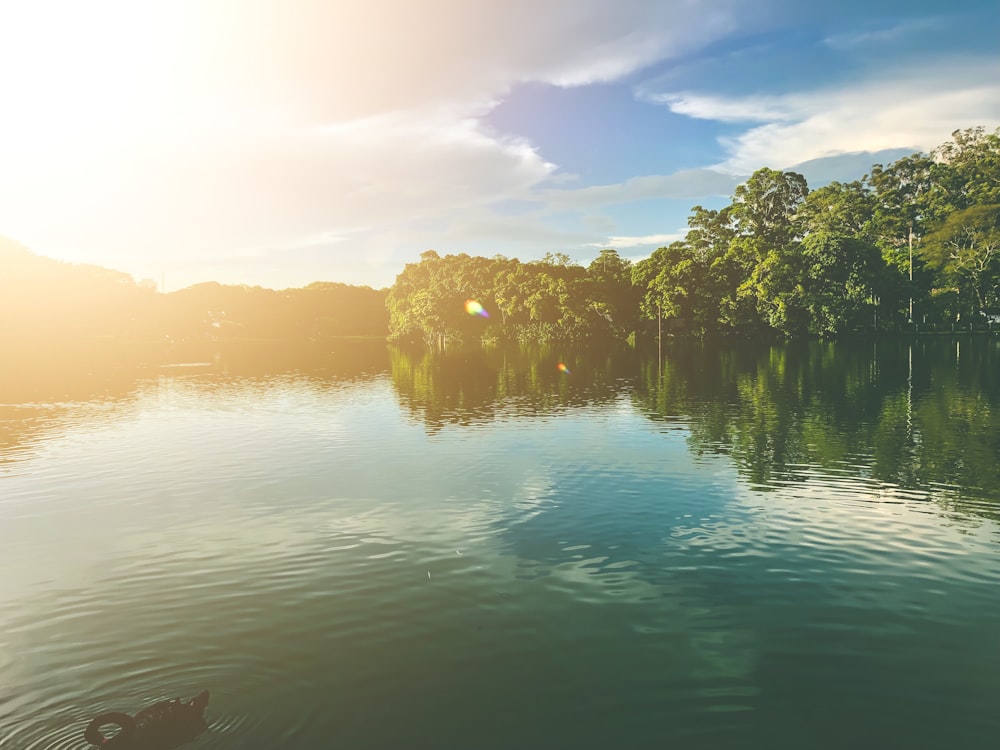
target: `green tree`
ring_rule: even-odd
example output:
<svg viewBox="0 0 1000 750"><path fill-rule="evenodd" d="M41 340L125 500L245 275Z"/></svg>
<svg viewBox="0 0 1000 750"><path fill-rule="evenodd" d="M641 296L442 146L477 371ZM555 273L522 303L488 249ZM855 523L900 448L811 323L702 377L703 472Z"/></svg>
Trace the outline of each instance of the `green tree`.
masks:
<svg viewBox="0 0 1000 750"><path fill-rule="evenodd" d="M662 295L655 282L661 268L660 259L656 256L664 248L660 248L649 257L634 264L632 270L632 283L639 296L639 305L640 317L647 320L655 320L657 324L656 333L657 337L662 337L663 303Z"/></svg>
<svg viewBox="0 0 1000 750"><path fill-rule="evenodd" d="M591 312L597 317L605 321L609 331L618 337L624 337L636 328L638 308L638 295L632 284L632 262L621 257L616 250L608 248L602 250L587 268L588 290Z"/></svg>
<svg viewBox="0 0 1000 750"><path fill-rule="evenodd" d="M953 209L961 209L976 205L1000 204L1000 127L990 134L980 126L953 132L951 140L930 152L935 164L940 165L942 187L947 197L948 205Z"/></svg>
<svg viewBox="0 0 1000 750"><path fill-rule="evenodd" d="M981 206L975 206L953 213L938 230L927 238L921 249L921 254L926 263L939 272L943 283L953 285L958 289L960 295L969 301L968 310L977 317L984 309L998 305L998 283L1000 279L1000 204Z"/></svg>
<svg viewBox="0 0 1000 750"><path fill-rule="evenodd" d="M900 159L886 167L877 163L865 179L875 198L875 209L872 222L873 239L892 273L887 273L883 290L882 310L887 323L898 323L909 319L912 300L919 300L923 295L921 291L922 271L920 264L919 246L922 239L948 212L946 197L947 192L941 185L949 179L928 155L918 153Z"/></svg>
<svg viewBox="0 0 1000 750"><path fill-rule="evenodd" d="M759 315L769 327L787 336L798 336L807 332L810 326L807 303L805 260L799 243L790 243L770 247L754 267L749 279L741 288L747 296L752 296L756 301Z"/></svg>
<svg viewBox="0 0 1000 750"><path fill-rule="evenodd" d="M699 275L701 287L692 291L700 297L699 308L694 317L697 327L707 333L713 333L725 326L735 326L742 318L737 301L739 287L743 279L743 268L730 253L731 245L737 236L735 224L731 216L731 205L718 210L708 210L699 205L692 208L688 221L689 230L685 239L694 263L705 269Z"/></svg>
<svg viewBox="0 0 1000 750"><path fill-rule="evenodd" d="M935 163L928 155L918 153L899 159L887 167L876 163L864 180L872 191L875 201L874 228L877 241L888 261L902 267L905 263L896 257L897 251L908 244L911 232L919 237L924 235L941 213L940 190L934 189Z"/></svg>
<svg viewBox="0 0 1000 750"><path fill-rule="evenodd" d="M801 246L803 287L803 304L808 314L808 331L817 334L834 334L868 322L871 318L873 301L877 296L877 285L882 277L883 263L880 253L873 244L854 237L817 232L806 237Z"/></svg>
<svg viewBox="0 0 1000 750"><path fill-rule="evenodd" d="M659 248L648 258L636 264L633 275L634 284L642 292L641 309L646 318L665 322L668 331L675 332L704 334L706 311L704 291L708 267L706 260L693 254L686 243L678 241L668 246Z"/></svg>
<svg viewBox="0 0 1000 750"><path fill-rule="evenodd" d="M731 242L726 262L729 277L738 276L741 280L733 296L723 300L723 309L727 311L730 325L736 330L752 334L759 333L766 325L789 334L804 329L805 318L801 310L801 285L796 281L800 266L797 245L803 229L798 212L808 192L808 185L801 174L764 168L755 172L747 182L737 187L730 213L736 227L736 238Z"/></svg>
<svg viewBox="0 0 1000 750"><path fill-rule="evenodd" d="M797 214L806 233L823 233L831 235L850 237L866 240L874 240L873 223L875 208L875 197L867 186L861 181L846 183L834 182L809 192Z"/></svg>
<svg viewBox="0 0 1000 750"><path fill-rule="evenodd" d="M529 319L528 309L525 302L528 294L528 286L533 275L526 266L515 259L502 264L494 278L493 299L497 310L501 316L501 324L506 331L527 323Z"/></svg>
<svg viewBox="0 0 1000 750"><path fill-rule="evenodd" d="M594 330L592 326L594 319L585 285L587 274L585 269L570 262L567 256L547 254L542 261L526 264L535 274L531 288L532 293L526 300L532 322L527 329L522 330L519 338L542 341L556 339L572 340L582 338Z"/></svg>
<svg viewBox="0 0 1000 750"><path fill-rule="evenodd" d="M797 218L798 209L808 193L808 185L803 175L792 172L783 172L767 168L758 170L744 183L737 187L729 214L736 224L738 234L761 241L765 250L775 246L787 244L800 236L801 226Z"/></svg>

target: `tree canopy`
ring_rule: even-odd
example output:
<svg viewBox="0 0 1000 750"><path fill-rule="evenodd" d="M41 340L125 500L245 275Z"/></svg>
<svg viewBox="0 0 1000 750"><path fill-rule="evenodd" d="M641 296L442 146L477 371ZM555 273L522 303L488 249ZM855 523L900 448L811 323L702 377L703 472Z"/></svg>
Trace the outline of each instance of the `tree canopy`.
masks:
<svg viewBox="0 0 1000 750"><path fill-rule="evenodd" d="M391 340L421 340L435 344L479 340L519 340L523 341L576 340L593 335L621 337L634 330L639 305L631 281L631 263L608 248L587 268L572 263L567 255L547 254L542 260L526 263L499 255L488 259L464 254L441 256L432 250L422 254L420 262L406 265L388 294Z"/></svg>

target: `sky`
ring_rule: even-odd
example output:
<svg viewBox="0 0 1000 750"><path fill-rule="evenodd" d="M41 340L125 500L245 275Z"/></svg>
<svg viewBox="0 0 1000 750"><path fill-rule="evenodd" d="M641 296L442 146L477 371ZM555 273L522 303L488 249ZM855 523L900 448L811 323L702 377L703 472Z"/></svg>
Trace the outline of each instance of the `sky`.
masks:
<svg viewBox="0 0 1000 750"><path fill-rule="evenodd" d="M994 0L850 0L821 4L787 0L421 0L1 0L0 5L0 233L41 255L114 268L174 289L207 280L285 288L323 280L386 287L425 250L533 260L558 251L585 265L607 246L634 260L683 235L691 206L725 206L738 184L759 167L800 171L812 186L861 178L871 166L941 145L956 128L1000 126L1000 5Z"/></svg>

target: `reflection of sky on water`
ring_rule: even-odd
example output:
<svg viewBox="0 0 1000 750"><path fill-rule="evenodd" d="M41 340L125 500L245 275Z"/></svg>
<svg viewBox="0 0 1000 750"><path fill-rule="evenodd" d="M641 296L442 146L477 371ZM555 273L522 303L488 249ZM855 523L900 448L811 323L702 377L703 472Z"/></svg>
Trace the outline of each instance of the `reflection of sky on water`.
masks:
<svg viewBox="0 0 1000 750"><path fill-rule="evenodd" d="M968 665L967 647L983 652L983 674L969 676L969 686L983 685L1000 619L994 594L999 578L996 523L946 510L923 495L861 477L808 466L795 467L796 481L752 491L726 455L693 456L680 423L666 429L636 411L628 398L547 416L519 417L473 426L445 425L433 433L404 418L388 376L341 385L286 376L261 379L162 378L142 384L129 407L56 433L0 478L0 633L0 670L23 681L124 641L138 647L140 657L122 653L110 659L150 691L162 675L143 674L143 652L161 652L175 640L189 671L207 663L252 690L265 691L284 667L282 657L259 648L275 637L302 642L303 680L336 673L345 648L371 653L388 680L408 662L412 681L424 678L431 658L488 696L507 692L488 683L502 661L533 660L601 701L643 674L645 709L746 712L764 691L781 691L810 669L846 691L833 662L847 660L865 683L891 692L893 659L929 648L955 650L955 664ZM46 646L61 639L69 622L79 654ZM253 669L223 661L228 648L238 648ZM938 677L961 694L955 675L938 670ZM545 655L528 655L536 638L548 644ZM455 638L469 646L462 656L448 654ZM885 649L887 638L911 645L901 652ZM117 676L99 684L109 692L120 687Z"/></svg>
<svg viewBox="0 0 1000 750"><path fill-rule="evenodd" d="M231 384L206 396L199 381L162 379L146 386L128 412L112 412L47 444L35 459L41 471L5 477L0 542L14 548L40 535L14 532L47 523L41 536L59 544L61 560L76 554L76 570L95 564L141 531L186 528L191 534L208 533L204 515L241 517L239 532L205 539L206 545L243 554L255 549L248 516L263 515L268 538L281 533L283 518L311 518L304 528L328 528L351 507L374 513L373 528L394 529L414 540L463 547L469 534L494 540L518 560L519 576L564 575L576 580L662 580L664 552L713 554L730 566L738 553L750 561L775 555L818 554L871 554L857 566L882 560L877 550L893 549L896 540L920 539L943 554L958 558L973 538L959 517L949 526L932 507L883 485L816 472L813 480L765 494L745 491L724 457L691 458L682 431L657 432L623 400L550 419L502 422L469 429L452 425L433 435L402 421L385 380L319 391L293 379ZM62 522L48 525L38 504L59 512ZM126 533L102 534L101 528L115 528ZM927 554L927 547L901 554ZM822 526L824 536L808 538Z"/></svg>
<svg viewBox="0 0 1000 750"><path fill-rule="evenodd" d="M695 462L686 456L672 462L671 442L679 445L679 437L657 434L616 444L613 433L598 430L591 436L600 448L589 452L579 446L571 462L550 467L545 482L526 482L519 502L496 525L507 550L516 555L518 579L543 579L550 594L593 605L637 605L634 631L678 638L701 676L749 677L778 668L769 653L782 653L788 642L787 622L810 631L833 651L846 636L872 645L863 658L875 658L877 636L912 638L930 648L976 618L1000 625L1000 611L989 594L1000 581L1000 562L992 552L1000 532L994 523L960 516L950 520L925 495L858 477L831 475L818 467L797 467L803 480L762 493L743 484L722 456ZM976 647L990 652L989 627L978 631ZM963 601L956 592L977 590L979 594Z"/></svg>

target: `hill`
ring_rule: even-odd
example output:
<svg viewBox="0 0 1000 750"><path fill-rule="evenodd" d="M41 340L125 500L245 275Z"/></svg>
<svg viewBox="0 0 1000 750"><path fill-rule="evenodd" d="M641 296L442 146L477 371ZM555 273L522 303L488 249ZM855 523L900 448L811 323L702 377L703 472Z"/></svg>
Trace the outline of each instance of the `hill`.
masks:
<svg viewBox="0 0 1000 750"><path fill-rule="evenodd" d="M121 272L91 265L71 264L36 255L17 242L0 238L0 340L49 343L104 338L138 341L194 341L240 339L277 339L315 341L337 337L386 337L388 327L384 290L321 281L299 289L272 290L267 288L203 283L164 295Z"/></svg>

